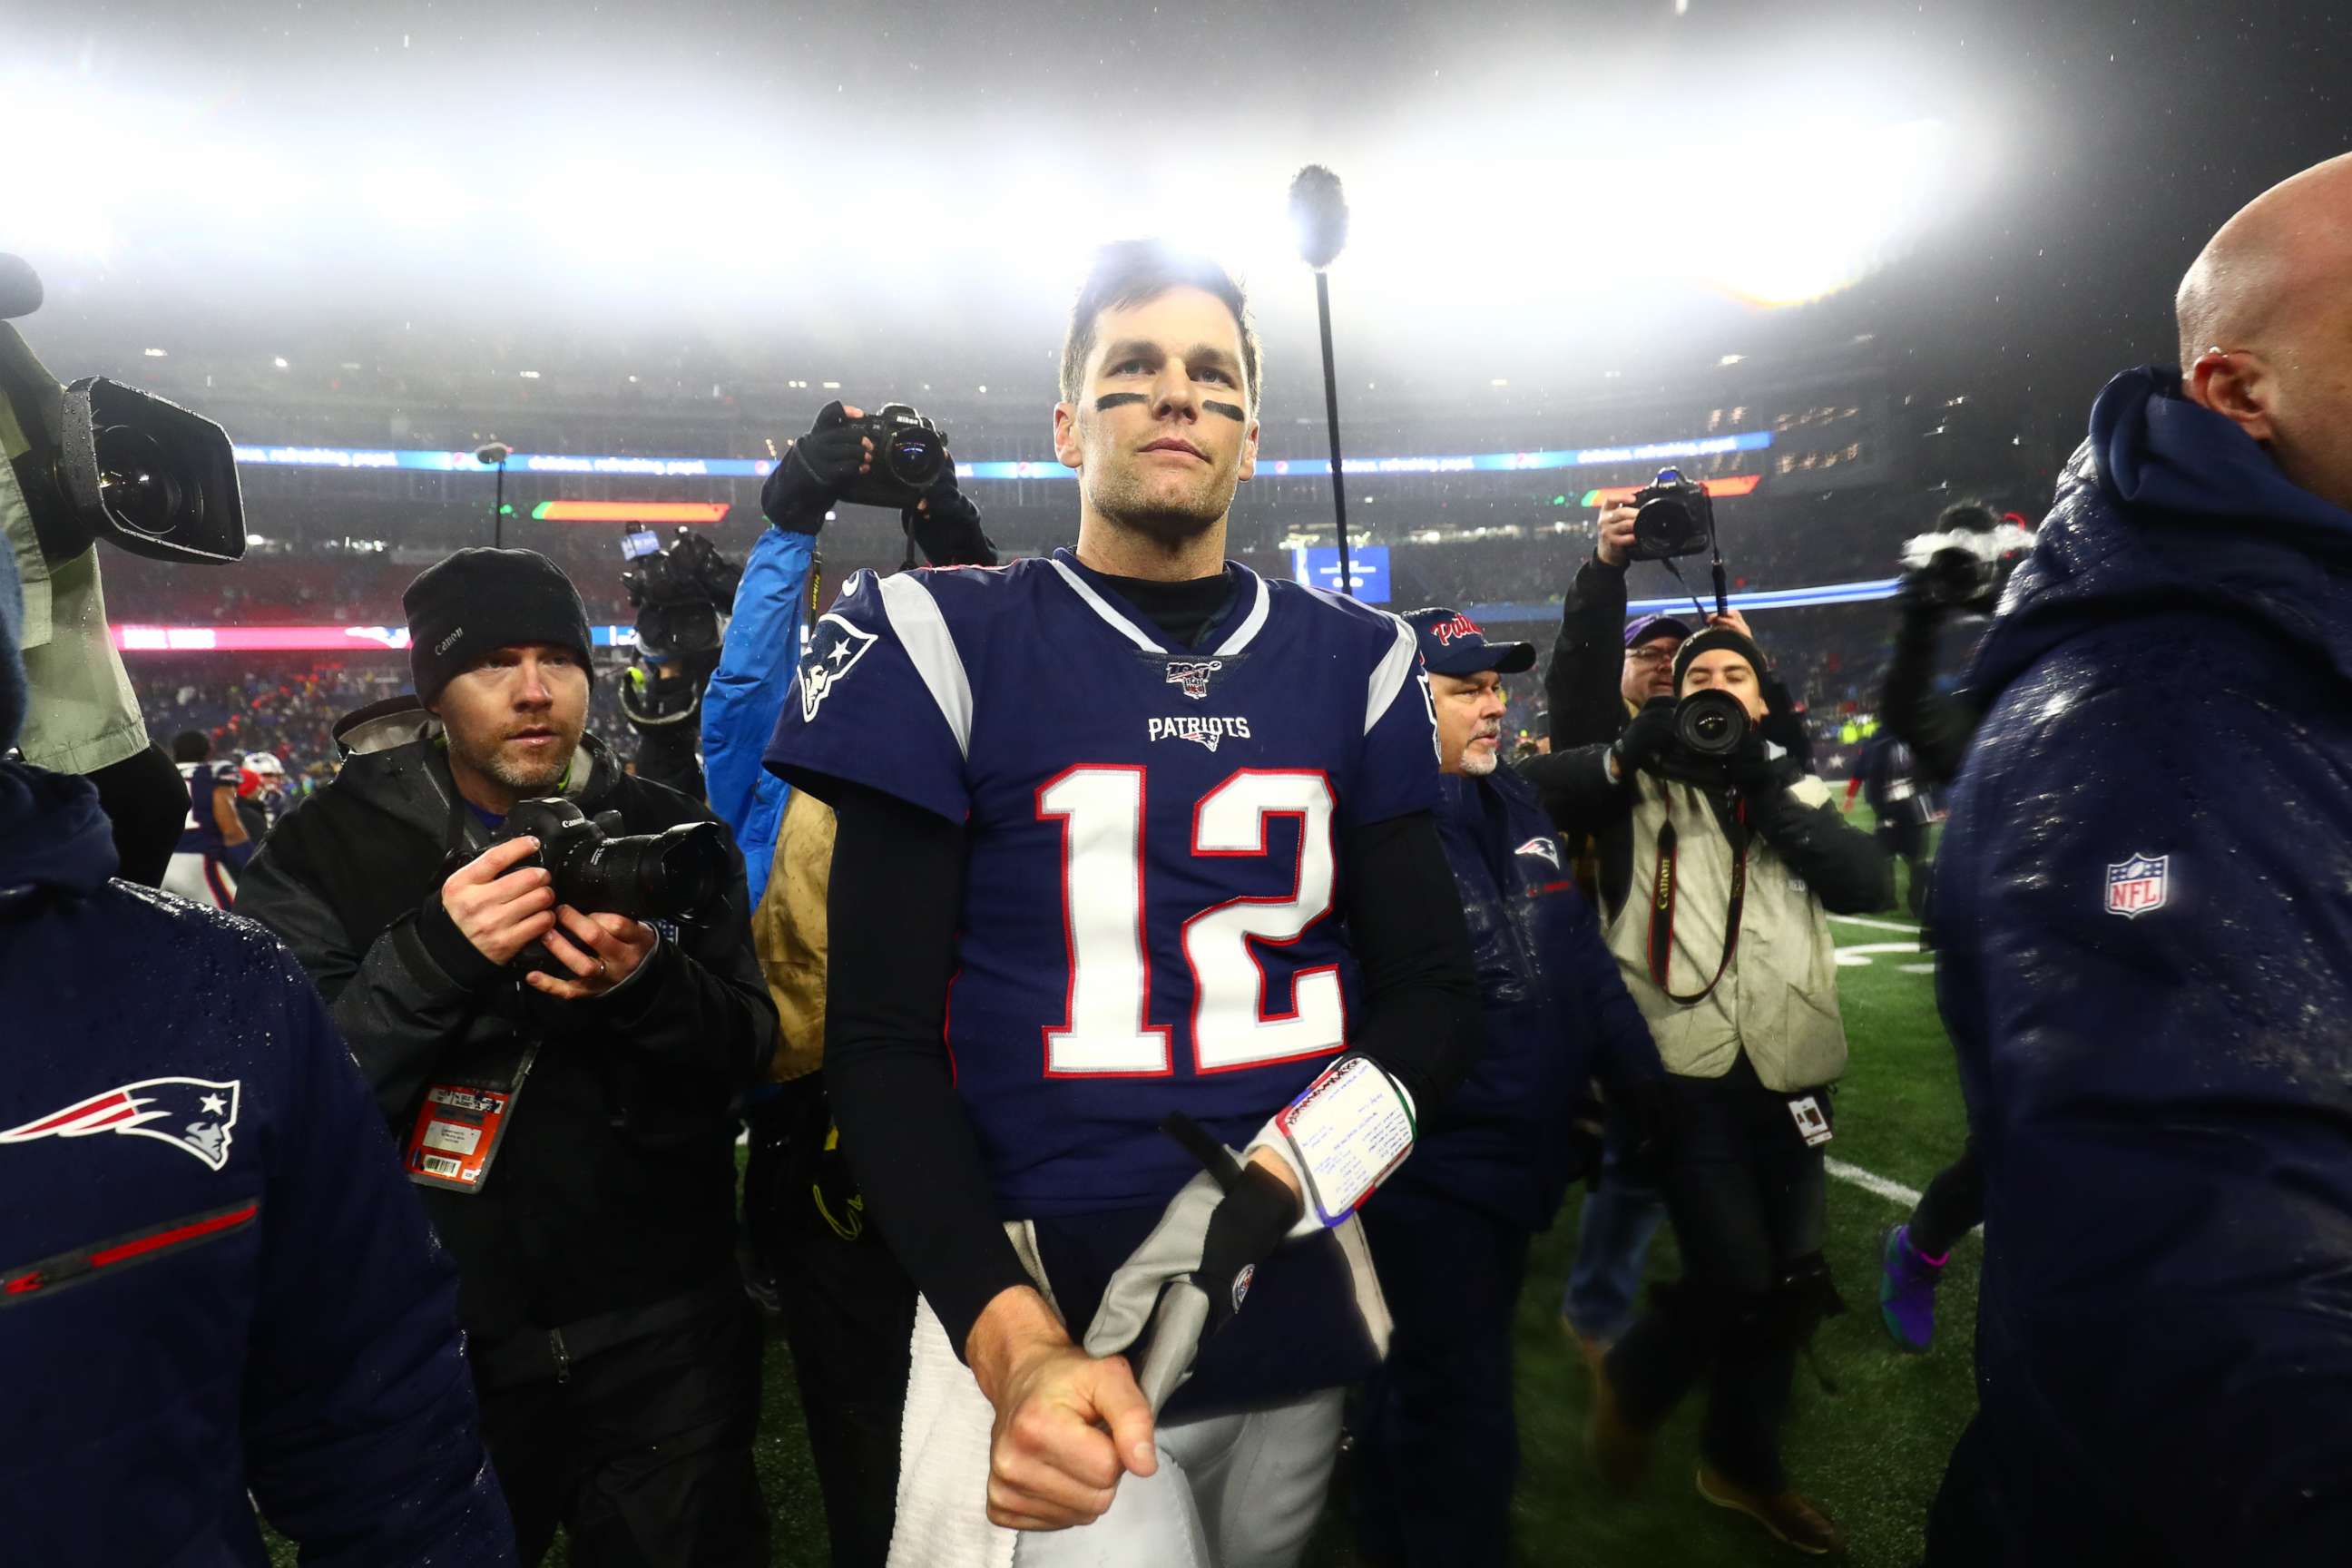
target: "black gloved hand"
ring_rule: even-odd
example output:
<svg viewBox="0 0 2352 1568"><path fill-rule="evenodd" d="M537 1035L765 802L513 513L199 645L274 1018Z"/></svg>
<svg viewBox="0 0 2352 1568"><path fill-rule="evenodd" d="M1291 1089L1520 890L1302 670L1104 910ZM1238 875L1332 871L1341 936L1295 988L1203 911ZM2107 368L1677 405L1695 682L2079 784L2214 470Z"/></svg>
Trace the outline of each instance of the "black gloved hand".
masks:
<svg viewBox="0 0 2352 1568"><path fill-rule="evenodd" d="M1670 1154L1674 1104L1668 1079L1664 1075L1638 1079L1621 1088L1622 1112L1630 1129L1630 1142L1620 1160L1619 1171L1629 1184L1656 1187Z"/></svg>
<svg viewBox="0 0 2352 1568"><path fill-rule="evenodd" d="M1759 802L1774 800L1801 775L1800 763L1794 752L1771 743L1761 727L1752 728L1728 760L1727 773L1730 783L1752 800Z"/></svg>
<svg viewBox="0 0 2352 1568"><path fill-rule="evenodd" d="M848 426L850 416L838 399L822 409L808 433L792 443L763 485L761 502L763 513L778 527L812 535L822 531L826 514L861 476L870 471L873 457L872 441Z"/></svg>
<svg viewBox="0 0 2352 1568"><path fill-rule="evenodd" d="M1621 783L1630 783L1635 771L1660 759L1674 743L1677 700L1669 695L1652 698L1635 713L1611 749Z"/></svg>
<svg viewBox="0 0 2352 1568"><path fill-rule="evenodd" d="M929 562L935 566L965 565L992 566L998 563L998 552L982 527L980 508L960 490L951 461L937 483L915 504L902 510L902 521Z"/></svg>

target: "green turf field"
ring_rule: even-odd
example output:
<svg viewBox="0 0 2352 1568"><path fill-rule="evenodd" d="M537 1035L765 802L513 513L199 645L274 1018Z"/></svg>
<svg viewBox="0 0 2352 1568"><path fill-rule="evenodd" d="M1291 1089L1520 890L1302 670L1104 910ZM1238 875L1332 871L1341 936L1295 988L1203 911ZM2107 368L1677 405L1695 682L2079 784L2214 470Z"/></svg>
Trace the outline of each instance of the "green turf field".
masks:
<svg viewBox="0 0 2352 1568"><path fill-rule="evenodd" d="M1958 1247L1942 1296L1938 1344L1925 1358L1898 1353L1875 1315L1876 1246L1881 1228L1904 1217L1906 1205L1836 1178L1829 1185L1829 1258L1852 1311L1823 1325L1816 1350L1832 1393L1801 1362L1784 1452L1793 1479L1849 1529L1852 1563L1868 1568L1910 1568L1921 1552L1923 1521L1949 1450L1974 1405L1969 1354L1979 1243L1973 1237ZM1743 1519L1706 1505L1692 1489L1699 1405L1688 1402L1665 1428L1645 1493L1625 1501L1608 1497L1591 1475L1581 1451L1591 1381L1557 1314L1574 1249L1580 1187L1551 1232L1537 1239L1517 1325L1522 1468L1517 1500L1517 1563L1581 1567L1696 1568L1802 1561ZM1961 1149L1964 1119L1948 1045L1935 1011L1932 975L1906 921L1890 913L1869 923L1832 921L1838 943L1858 961L1840 966L1841 999L1851 1046L1851 1066L1838 1095L1831 1158L1916 1190ZM827 1562L821 1515L785 1347L780 1334L771 1336L759 1462L776 1527L776 1563L815 1568ZM1356 1563L1344 1518L1345 1470L1308 1562L1318 1568ZM1653 1277L1671 1277L1677 1268L1669 1228L1652 1252Z"/></svg>

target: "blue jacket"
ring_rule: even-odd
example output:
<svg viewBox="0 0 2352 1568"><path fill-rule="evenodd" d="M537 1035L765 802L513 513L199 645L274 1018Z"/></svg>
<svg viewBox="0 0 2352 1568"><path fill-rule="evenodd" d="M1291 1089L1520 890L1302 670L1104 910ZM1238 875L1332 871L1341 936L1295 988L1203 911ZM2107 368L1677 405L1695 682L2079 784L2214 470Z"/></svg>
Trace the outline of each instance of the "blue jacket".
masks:
<svg viewBox="0 0 2352 1568"><path fill-rule="evenodd" d="M1469 927L1483 999L1486 1049L1472 1074L1420 1131L1414 1153L1396 1179L1468 1202L1528 1230L1548 1227L1576 1171L1573 1141L1567 1136L1574 1098L1596 1074L1616 1098L1642 1079L1664 1076L1655 1048L1589 904L1574 885L1559 838L1533 788L1505 765L1484 777L1443 777L1438 826Z"/></svg>
<svg viewBox="0 0 2352 1568"><path fill-rule="evenodd" d="M747 557L720 657L703 698L702 749L709 805L732 832L744 858L751 910L760 905L790 786L764 768L761 761L799 664L802 626L815 546L814 536L771 526L764 529Z"/></svg>
<svg viewBox="0 0 2352 1568"><path fill-rule="evenodd" d="M1985 1256L1977 1352L1983 1438L1973 1474L1954 1473L2004 1563L2112 1561L2300 1564L2343 1561L2352 1541L2352 515L2297 488L2232 424L2184 400L2172 373L2142 368L2110 382L1978 660L1971 681L1991 703L1958 785L1937 874L1939 989L1986 1176Z"/></svg>
<svg viewBox="0 0 2352 1568"><path fill-rule="evenodd" d="M256 924L117 881L110 826L88 782L0 763L0 1379L9 1415L0 1432L0 1512L8 1562L196 1568L266 1564L254 1504L316 1564L483 1568L516 1561L509 1514L478 1439L474 1394L455 1319L456 1275L435 1244L366 1089L302 971Z"/></svg>

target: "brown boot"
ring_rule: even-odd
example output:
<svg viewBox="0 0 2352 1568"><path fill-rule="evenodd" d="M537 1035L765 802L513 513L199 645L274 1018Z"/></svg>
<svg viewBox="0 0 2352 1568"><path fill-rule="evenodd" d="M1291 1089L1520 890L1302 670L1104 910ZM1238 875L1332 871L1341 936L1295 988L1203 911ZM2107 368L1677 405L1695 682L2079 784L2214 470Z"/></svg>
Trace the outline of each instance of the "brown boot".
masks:
<svg viewBox="0 0 2352 1568"><path fill-rule="evenodd" d="M1633 1425L1622 1413L1605 1358L1593 1361L1594 1392L1587 1436L1588 1453L1606 1487L1622 1496L1633 1492L1645 1479L1651 1455L1651 1435Z"/></svg>
<svg viewBox="0 0 2352 1568"><path fill-rule="evenodd" d="M1740 1486L1704 1462L1696 1473L1696 1490L1712 1504L1748 1514L1778 1539L1799 1551L1814 1555L1843 1555L1847 1547L1843 1531L1813 1503L1792 1489L1766 1494Z"/></svg>

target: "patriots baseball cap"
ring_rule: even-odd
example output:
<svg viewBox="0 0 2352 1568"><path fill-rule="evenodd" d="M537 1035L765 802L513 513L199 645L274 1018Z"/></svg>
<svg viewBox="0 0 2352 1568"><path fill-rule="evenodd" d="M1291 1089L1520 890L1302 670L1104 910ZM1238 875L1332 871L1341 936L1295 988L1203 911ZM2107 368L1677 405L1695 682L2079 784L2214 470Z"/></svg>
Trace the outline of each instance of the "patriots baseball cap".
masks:
<svg viewBox="0 0 2352 1568"><path fill-rule="evenodd" d="M1533 645L1524 642L1490 642L1476 623L1450 607L1431 606L1408 612L1402 617L1415 631L1424 664L1433 673L1462 677L1490 669L1504 674L1520 673L1531 668L1537 656Z"/></svg>
<svg viewBox="0 0 2352 1568"><path fill-rule="evenodd" d="M1659 636L1669 635L1685 638L1692 634L1688 623L1672 615L1656 613L1635 617L1628 622L1624 631L1623 647L1630 648Z"/></svg>

